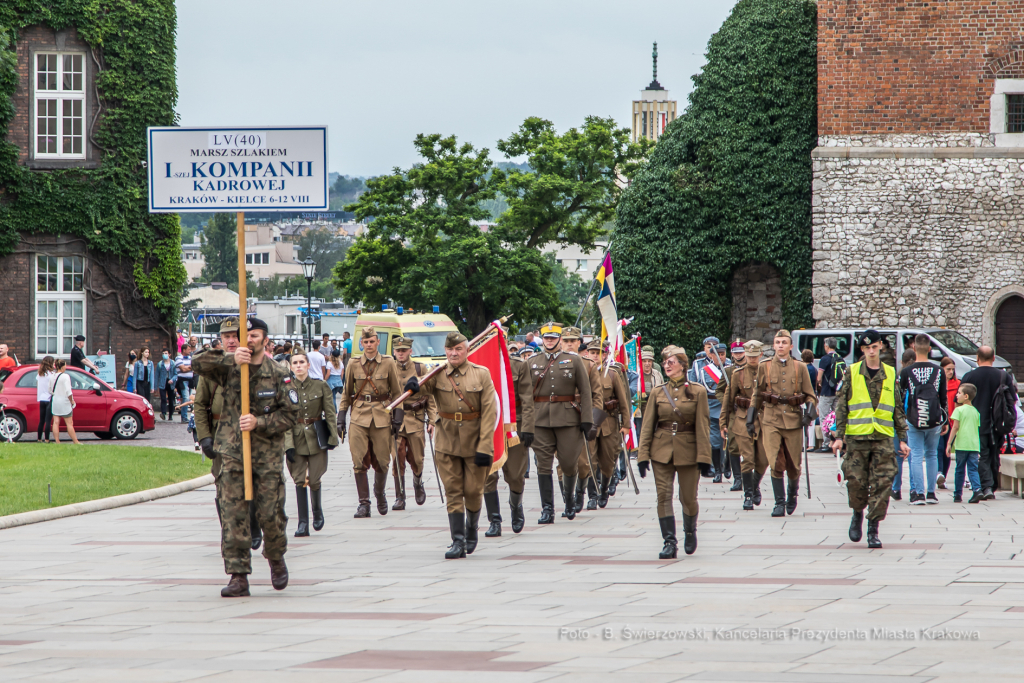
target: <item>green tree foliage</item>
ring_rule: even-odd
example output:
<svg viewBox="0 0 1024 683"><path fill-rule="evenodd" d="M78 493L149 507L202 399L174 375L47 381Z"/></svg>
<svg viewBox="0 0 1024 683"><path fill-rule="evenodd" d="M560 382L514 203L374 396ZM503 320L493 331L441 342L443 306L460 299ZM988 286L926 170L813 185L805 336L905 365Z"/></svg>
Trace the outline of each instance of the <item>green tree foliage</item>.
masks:
<svg viewBox="0 0 1024 683"><path fill-rule="evenodd" d="M316 264L315 279L319 281L329 281L332 276L334 265L343 260L351 242L347 239L338 238L336 231L326 227L315 227L309 229L298 239L297 244L299 251L298 258L303 261L309 256Z"/></svg>
<svg viewBox="0 0 1024 683"><path fill-rule="evenodd" d="M589 286L589 282L585 281L575 273L569 271L561 264L557 263L555 252L548 252L543 254L544 260L551 270L551 279L558 295L559 300L563 307L563 311L558 317L567 321L570 317L574 320L584 302Z"/></svg>
<svg viewBox="0 0 1024 683"><path fill-rule="evenodd" d="M720 30L710 39L705 68L696 77L686 113L670 125L619 204L615 237L612 244L619 307L624 316L636 315L638 330L654 345L676 343L694 349L708 333L725 338L731 330L731 279L737 268L755 261L776 266L782 277L783 323L790 328L811 325L811 151L816 143L816 4L810 0L739 0Z"/></svg>
<svg viewBox="0 0 1024 683"><path fill-rule="evenodd" d="M230 289L237 289L238 281L237 225L235 214L215 213L204 229L201 240L201 252L205 262L200 279L208 283L225 281Z"/></svg>
<svg viewBox="0 0 1024 683"><path fill-rule="evenodd" d="M343 210L345 206L357 200L359 196L367 189L364 178L344 176L339 176L335 182L331 185L329 195L329 205L331 210Z"/></svg>
<svg viewBox="0 0 1024 683"><path fill-rule="evenodd" d="M307 282L303 276L296 275L288 278L273 278L256 282L249 278L247 282L247 295L262 300L271 300L275 297L296 296L305 297L307 293ZM328 280L314 280L311 289L312 298L332 301L335 297L335 290L333 284Z"/></svg>

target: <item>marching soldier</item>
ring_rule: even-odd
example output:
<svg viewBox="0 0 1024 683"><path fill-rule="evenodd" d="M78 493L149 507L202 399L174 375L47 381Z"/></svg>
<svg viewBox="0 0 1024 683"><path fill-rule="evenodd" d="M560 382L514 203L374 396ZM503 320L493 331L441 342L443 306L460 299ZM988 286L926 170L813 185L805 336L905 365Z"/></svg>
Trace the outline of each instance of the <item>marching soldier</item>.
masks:
<svg viewBox="0 0 1024 683"><path fill-rule="evenodd" d="M881 336L876 330L867 330L857 340L863 354L863 360L850 366L844 376L842 389L836 407L836 437L832 442L833 451L840 452L845 444L847 450L842 462L842 470L847 483L849 504L853 511L849 534L850 541L861 541L864 510L868 510L868 548L882 548L878 530L879 522L885 518L893 482L897 469L893 435L899 436L901 455L909 457L910 449L907 443L907 427L900 388L894 367L881 361L882 343Z"/></svg>
<svg viewBox="0 0 1024 683"><path fill-rule="evenodd" d="M322 504L321 479L328 466L328 451L336 448L339 442L336 424L336 412L331 388L323 381L309 376L309 361L305 351L291 354L291 371L295 378L293 386L299 397L299 413L297 422L291 431L292 447L285 450L289 470L296 488L299 521L295 537L309 536L309 500L312 504L313 530L320 531L325 523ZM316 427L317 422L323 423L321 429L326 430L327 440L326 448L321 446Z"/></svg>
<svg viewBox="0 0 1024 683"><path fill-rule="evenodd" d="M389 416L386 406L401 393L398 370L394 360L378 353L379 340L373 327L363 328L361 339L363 355L350 361L345 369L344 390L337 414L337 431L343 435L346 431L347 412L352 409L350 448L359 503L354 518L370 518L369 488L367 470L372 467L374 471L374 493L379 515L386 515L388 511L385 489L388 468L390 464L393 433L401 426L403 419L402 410L396 410Z"/></svg>
<svg viewBox="0 0 1024 683"><path fill-rule="evenodd" d="M538 477L542 506L539 524L554 524L552 468L556 453L562 472L566 504L566 517L571 520L575 518L575 489L578 472L578 457L583 447L582 440L593 426L593 404L588 370L580 357L561 352L559 345L563 327L560 323L549 322L541 328L544 351L530 358L528 365L533 386L532 391L535 410L535 434L534 449L537 459Z"/></svg>
<svg viewBox="0 0 1024 683"><path fill-rule="evenodd" d="M427 395L420 393L407 399L403 405L404 419L396 437L396 458L394 462L395 493L396 501L392 507L393 510L406 510L405 481L405 467L408 462L413 475L414 497L417 505L424 505L426 497L425 490L422 480L425 446L425 438L433 436L437 416L435 402ZM411 360L412 340L408 338L396 338L392 343L399 376L399 385L403 386L411 376L421 377L427 370L422 364Z"/></svg>
<svg viewBox="0 0 1024 683"><path fill-rule="evenodd" d="M753 406L761 415L760 436L770 469L775 502L772 517L783 517L796 511L802 462L802 429L808 422L805 406L816 407L816 396L805 366L799 361L791 357L792 339L789 331L780 328L773 340L774 357L760 364L753 398ZM753 416L748 413L747 428L748 434L754 434ZM782 476L788 473L789 481L788 497Z"/></svg>
<svg viewBox="0 0 1024 683"><path fill-rule="evenodd" d="M618 457L623 448L622 438L630 432L629 426L631 418L632 407L628 391L626 387L627 380L619 364L613 363L605 369L604 365L609 361L610 348L602 346L600 340L596 340L588 346L592 353L596 352L602 360L602 366L599 371L604 401L602 407L606 414L598 432L598 456L600 472L600 490L598 504L601 509L606 507L610 493L610 482L618 461Z"/></svg>
<svg viewBox="0 0 1024 683"><path fill-rule="evenodd" d="M720 428L726 443L726 457L731 465L731 470L734 474L733 484L729 491L739 491L743 488L741 478L741 455L736 445L727 433L727 428L732 419L732 415L725 411L724 403L727 392L732 383L732 379L735 371L744 366L745 353L744 344L738 337L730 346L732 362L726 365L724 371L728 381L719 384L716 390L716 399L723 404L723 417L720 417Z"/></svg>
<svg viewBox="0 0 1024 683"><path fill-rule="evenodd" d="M525 479L529 458L529 448L534 439L534 407L532 399L530 376L526 363L517 356L510 355L512 379L514 388L517 424L516 430L519 437L519 443L508 448L507 460L502 467L502 472L509 489L509 501L513 532L517 534L521 532L525 523L525 513L522 501L525 488ZM484 500L487 510L489 528L484 534L488 537L501 537L501 522L500 503L497 491L498 471L493 471L487 477L484 490Z"/></svg>
<svg viewBox="0 0 1024 683"><path fill-rule="evenodd" d="M223 597L249 596L248 576L251 572L251 541L248 508L244 495L241 431L250 431L253 488L259 524L264 533L264 556L269 561L272 585L277 590L282 590L288 585L288 573L284 558L287 546L283 472L284 435L295 423L298 411L298 394L292 387L291 375L265 355L264 348L268 330L266 322L251 317L247 321L247 346L239 346L233 354L218 350L204 350L193 357L193 369L223 387L223 408L214 438L213 451L222 458L217 488L222 516L222 553L226 571L232 578L221 593ZM241 414L241 367L244 363L249 365L250 412Z"/></svg>
<svg viewBox="0 0 1024 683"><path fill-rule="evenodd" d="M739 455L739 462L734 462L734 473L741 473L736 478L742 485L744 493L743 510L751 510L761 503L760 482L769 464L759 437L760 421L756 415L752 416L753 436L746 431L748 414L753 410L752 402L763 346L760 341L750 340L744 344L743 364L725 369L730 373L729 387L723 399L723 414L722 433L727 436L730 449L735 447Z"/></svg>
<svg viewBox="0 0 1024 683"><path fill-rule="evenodd" d="M587 510L597 510L598 496L595 476L591 468L591 461L597 464L597 428L603 419L603 410L598 414L598 407L604 404L600 374L600 353L594 358L588 349L579 354L581 343L581 330L574 327L566 327L563 331L560 343L563 353L579 356L587 369L594 409L594 426L584 438L581 451L577 459L577 480L576 491L569 493L563 490L563 495L572 495L575 499L575 510L577 514L583 509L584 489L588 495ZM556 470L560 480L562 476L560 465ZM580 398L577 394L577 405ZM562 516L567 516L563 511Z"/></svg>
<svg viewBox="0 0 1024 683"><path fill-rule="evenodd" d="M493 463L494 445L494 426L498 416L497 395L488 369L468 361L469 347L467 338L457 331L447 334L445 345L447 361L443 370L420 385L417 376L410 377L404 387L406 391L421 392L434 397L440 417L436 449L437 467L445 489L452 543L445 555L446 559L464 558L476 549L478 539L477 528L483 500L484 487Z"/></svg>
<svg viewBox="0 0 1024 683"><path fill-rule="evenodd" d="M223 409L223 387L209 378L199 376L194 401L194 419L197 439L204 455L212 461L211 473L217 481L221 468L221 458L213 449L213 437ZM233 353L239 346L239 328L238 317L225 319L221 324L220 338L227 353ZM256 516L256 505L254 500L249 502L249 510L251 537L251 550L258 550L263 538ZM215 497L219 521L221 517L219 500Z"/></svg>

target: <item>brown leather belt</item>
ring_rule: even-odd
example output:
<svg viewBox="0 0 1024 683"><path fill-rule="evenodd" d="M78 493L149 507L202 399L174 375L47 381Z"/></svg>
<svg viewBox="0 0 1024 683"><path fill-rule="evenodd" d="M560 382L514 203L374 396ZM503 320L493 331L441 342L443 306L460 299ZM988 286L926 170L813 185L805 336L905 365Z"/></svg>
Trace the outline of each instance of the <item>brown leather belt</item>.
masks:
<svg viewBox="0 0 1024 683"><path fill-rule="evenodd" d="M786 397L767 393L763 396L768 403L775 405L783 404L796 407L802 405L806 400L803 395L795 395Z"/></svg>
<svg viewBox="0 0 1024 683"><path fill-rule="evenodd" d="M618 400L614 400L605 401L603 406L604 410L609 413L613 412L618 409L619 405Z"/></svg>
<svg viewBox="0 0 1024 683"><path fill-rule="evenodd" d="M745 410L749 408L751 404L751 399L746 397L740 396L736 396L733 400L734 405L738 408Z"/></svg>
<svg viewBox="0 0 1024 683"><path fill-rule="evenodd" d="M447 413L439 411L439 415L443 418L448 420L452 420L456 422L470 421L479 419L480 415L480 412L462 413Z"/></svg>
<svg viewBox="0 0 1024 683"><path fill-rule="evenodd" d="M667 421L659 421L656 428L660 430L672 431L673 433L684 432L690 432L695 433L695 423L689 422Z"/></svg>
<svg viewBox="0 0 1024 683"><path fill-rule="evenodd" d="M427 403L427 398L421 399L403 404L402 408L407 412L417 412L421 410L426 407Z"/></svg>
<svg viewBox="0 0 1024 683"><path fill-rule="evenodd" d="M572 402L576 400L575 395L569 396L561 396L550 395L546 396L534 396L534 402Z"/></svg>
<svg viewBox="0 0 1024 683"><path fill-rule="evenodd" d="M365 402L374 402L391 401L391 394L361 394L356 396L356 400L361 400Z"/></svg>
<svg viewBox="0 0 1024 683"><path fill-rule="evenodd" d="M300 419L299 422L307 425L311 425L318 421L321 418L306 418L304 419Z"/></svg>

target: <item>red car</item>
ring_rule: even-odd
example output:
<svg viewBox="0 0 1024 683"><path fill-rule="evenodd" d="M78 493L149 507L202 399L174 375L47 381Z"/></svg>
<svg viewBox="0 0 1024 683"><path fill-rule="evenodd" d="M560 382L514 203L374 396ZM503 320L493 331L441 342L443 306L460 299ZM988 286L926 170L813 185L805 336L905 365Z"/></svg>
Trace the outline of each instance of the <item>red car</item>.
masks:
<svg viewBox="0 0 1024 683"><path fill-rule="evenodd" d="M93 432L102 439L134 439L138 434L155 429L154 407L142 396L115 389L97 377L74 368L67 367L66 372L69 376L76 405L73 416L76 433ZM39 408L36 386L38 365L23 365L17 367L3 381L4 389L0 396L6 416L4 424L5 431L15 441L19 440L26 431L35 431L39 421ZM61 431L66 431L62 420Z"/></svg>

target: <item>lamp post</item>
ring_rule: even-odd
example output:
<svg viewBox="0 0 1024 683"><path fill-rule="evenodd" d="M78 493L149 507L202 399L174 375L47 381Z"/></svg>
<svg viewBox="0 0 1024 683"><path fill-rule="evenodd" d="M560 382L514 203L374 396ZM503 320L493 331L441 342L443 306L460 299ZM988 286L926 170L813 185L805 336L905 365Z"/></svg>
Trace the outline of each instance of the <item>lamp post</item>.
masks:
<svg viewBox="0 0 1024 683"><path fill-rule="evenodd" d="M308 256L302 263L303 274L307 282L307 353L312 347L312 323L311 300L311 284L315 276L316 268L315 262Z"/></svg>

